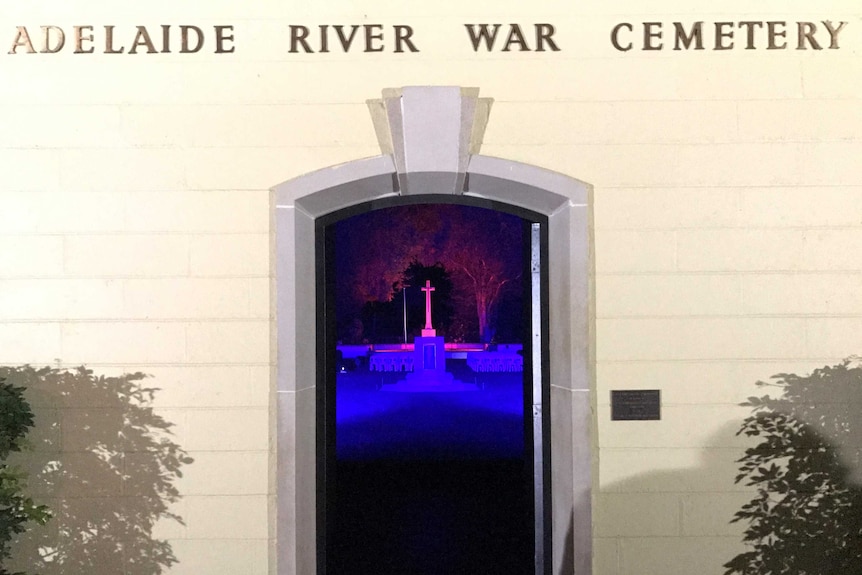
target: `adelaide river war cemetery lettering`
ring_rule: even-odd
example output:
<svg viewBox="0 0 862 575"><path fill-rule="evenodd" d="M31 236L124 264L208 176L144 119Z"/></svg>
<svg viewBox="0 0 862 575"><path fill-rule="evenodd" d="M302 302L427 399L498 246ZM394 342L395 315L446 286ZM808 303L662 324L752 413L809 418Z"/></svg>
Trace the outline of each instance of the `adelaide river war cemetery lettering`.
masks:
<svg viewBox="0 0 862 575"><path fill-rule="evenodd" d="M612 48L620 52L669 50L673 51L782 50L839 50L842 32L849 26L847 21L728 20L724 21L663 22L659 21L619 22L610 28L609 40ZM15 28L7 54L54 54L62 52L77 54L192 54L202 52L234 54L241 32L232 25L197 26L191 25L172 25L121 27L113 25L78 25L65 27L53 25L21 26ZM411 25L355 24L289 24L284 31L284 50L290 54L365 53L421 53L421 37ZM561 52L564 45L565 31L558 34L559 25L549 23L511 24L484 24L465 24L465 48L478 52Z"/></svg>

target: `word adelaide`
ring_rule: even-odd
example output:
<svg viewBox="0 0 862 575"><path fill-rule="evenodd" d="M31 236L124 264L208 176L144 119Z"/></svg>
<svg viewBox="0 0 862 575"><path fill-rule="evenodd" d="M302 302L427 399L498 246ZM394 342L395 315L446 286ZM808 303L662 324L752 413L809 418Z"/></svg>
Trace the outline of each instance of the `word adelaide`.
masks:
<svg viewBox="0 0 862 575"><path fill-rule="evenodd" d="M172 53L191 54L205 50L220 54L234 52L234 34L232 25L215 25L212 29L189 25L172 26L164 25L155 27L139 26L117 30L115 25L94 26L90 25L73 26L66 28L50 25L31 30L24 26L18 26L8 54L54 54L67 51L77 54L139 54Z"/></svg>

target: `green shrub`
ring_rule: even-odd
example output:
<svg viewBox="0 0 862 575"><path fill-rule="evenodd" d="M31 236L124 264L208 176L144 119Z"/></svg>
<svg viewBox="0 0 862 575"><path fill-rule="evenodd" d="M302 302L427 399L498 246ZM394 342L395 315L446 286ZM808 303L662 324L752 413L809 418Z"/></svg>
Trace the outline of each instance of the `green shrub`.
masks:
<svg viewBox="0 0 862 575"><path fill-rule="evenodd" d="M0 378L0 575L24 575L20 572L12 573L2 565L10 557L12 538L25 531L28 523L45 524L50 517L47 507L43 505L38 505L29 497L24 494L26 475L17 466L9 464L7 460L11 454L22 450L24 438L34 423L31 407L24 397L24 388L12 385Z"/></svg>

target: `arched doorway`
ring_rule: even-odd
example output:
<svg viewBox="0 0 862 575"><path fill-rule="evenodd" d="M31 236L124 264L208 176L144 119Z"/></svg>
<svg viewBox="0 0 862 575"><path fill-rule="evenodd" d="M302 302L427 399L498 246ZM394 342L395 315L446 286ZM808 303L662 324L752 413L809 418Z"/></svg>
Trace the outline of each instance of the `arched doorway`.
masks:
<svg viewBox="0 0 862 575"><path fill-rule="evenodd" d="M327 456L318 450L333 422L318 411L318 399L326 396L329 363L317 351L332 349L326 338L328 315L317 282L325 276L325 244L319 232L346 210L379 207L382 203L424 203L447 194L454 204L478 203L502 211L528 213L538 221L542 239L533 247L544 250L546 263L535 294L545 290L546 319L537 318L530 325L538 329L539 345L530 349L547 400L531 406L530 420L541 423L548 445L536 473L543 474L533 485L541 501L533 501L538 538L548 543L534 546L537 573L591 573L592 411L589 312L590 259L588 187L576 180L537 167L476 155L477 118L483 115L476 95L458 88L407 88L387 95L376 110L383 110L384 126L376 122L384 155L312 173L274 188L276 250L277 434L277 558L279 575L326 573L327 527Z"/></svg>
<svg viewBox="0 0 862 575"><path fill-rule="evenodd" d="M362 204L319 218L317 225L317 270L318 364L324 375L317 394L317 418L323 422L317 437L318 495L319 564L325 562L324 572L345 575L441 574L490 572L551 574L546 558L550 549L549 498L548 418L547 321L546 216L486 200L454 195L418 195Z"/></svg>

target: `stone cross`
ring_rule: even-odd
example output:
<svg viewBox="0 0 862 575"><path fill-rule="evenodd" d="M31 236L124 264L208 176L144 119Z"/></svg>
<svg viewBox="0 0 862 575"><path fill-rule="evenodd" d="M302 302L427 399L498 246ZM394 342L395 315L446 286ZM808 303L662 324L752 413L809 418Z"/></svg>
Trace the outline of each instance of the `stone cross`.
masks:
<svg viewBox="0 0 862 575"><path fill-rule="evenodd" d="M433 330L432 322L431 317L431 292L435 291L435 287L431 287L430 280L426 280L425 286L421 288L421 291L425 292L426 298L426 302L425 309L426 317L425 330Z"/></svg>

